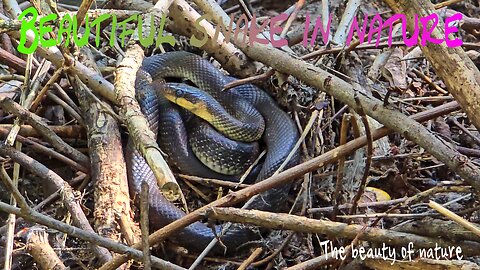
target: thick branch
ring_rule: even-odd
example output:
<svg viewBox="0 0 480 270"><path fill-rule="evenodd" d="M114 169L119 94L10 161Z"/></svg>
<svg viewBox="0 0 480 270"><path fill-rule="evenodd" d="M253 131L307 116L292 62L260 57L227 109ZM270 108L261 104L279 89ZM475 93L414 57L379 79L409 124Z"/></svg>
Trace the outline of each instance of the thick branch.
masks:
<svg viewBox="0 0 480 270"><path fill-rule="evenodd" d="M120 241L121 236L118 231L118 225L116 221L118 215L129 217L131 212L128 186L127 171L125 165L119 128L116 119L104 111L105 110L99 102L80 81L79 79L74 79L76 87L76 94L80 103L88 132L88 136L89 154L91 162L91 177L95 184L94 189L95 206L94 210L95 224L95 229L100 235L109 237L114 240ZM111 109L107 103L102 105Z"/></svg>
<svg viewBox="0 0 480 270"><path fill-rule="evenodd" d="M137 149L140 151L152 170L158 182L163 194L170 200L177 200L180 196L180 189L177 183L156 142L156 137L149 127L148 121L142 113L139 105L135 98L135 77L137 72L141 65L143 58L143 52L139 45L134 45L126 51L126 55L117 68L115 79L115 93L117 102L121 107L121 116L125 119L130 135L135 143Z"/></svg>

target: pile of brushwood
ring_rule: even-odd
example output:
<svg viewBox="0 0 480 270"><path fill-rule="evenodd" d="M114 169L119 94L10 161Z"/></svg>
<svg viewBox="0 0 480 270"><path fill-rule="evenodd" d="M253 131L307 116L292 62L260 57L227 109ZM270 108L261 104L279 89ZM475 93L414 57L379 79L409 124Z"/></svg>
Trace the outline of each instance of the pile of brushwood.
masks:
<svg viewBox="0 0 480 270"><path fill-rule="evenodd" d="M480 241L479 214L480 172L480 2L476 0L344 1L172 0L168 1L132 0L40 0L22 1L2 0L0 5L0 266L7 269L393 269L479 269ZM218 179L206 179L180 172L161 151L134 96L136 73L144 58L164 51L189 51L210 61L225 73L238 78L230 87L251 82L269 93L295 123L300 135L296 146L301 155L299 164L258 183L234 183ZM156 231L149 227L148 192L130 196L124 150L129 139L144 156L164 195L188 215ZM232 222L250 226L260 236L225 254L214 253L209 246L201 253L175 241L177 232L197 220L212 225ZM260 192L291 182L288 199L273 212L242 209L243 203Z"/></svg>

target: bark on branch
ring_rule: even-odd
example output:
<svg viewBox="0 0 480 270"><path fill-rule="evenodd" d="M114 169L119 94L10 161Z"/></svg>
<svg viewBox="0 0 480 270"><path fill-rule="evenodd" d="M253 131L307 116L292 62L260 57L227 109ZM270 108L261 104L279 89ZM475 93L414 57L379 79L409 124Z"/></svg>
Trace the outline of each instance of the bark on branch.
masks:
<svg viewBox="0 0 480 270"><path fill-rule="evenodd" d="M331 237L353 239L363 231L365 226L324 220L319 220L287 214L272 213L263 211L238 209L234 208L222 208L217 207L206 210L205 215L210 218L225 221L255 225L272 229L290 230L298 232L311 233L326 235ZM458 242L449 241L434 237L419 236L414 234L398 232L390 230L375 228L369 228L361 235L360 239L372 242L383 243L393 246L406 247L411 241L416 248L432 248L437 244L444 247L451 246L460 246L464 255L476 255L480 254L480 243L472 242L468 241Z"/></svg>
<svg viewBox="0 0 480 270"><path fill-rule="evenodd" d="M174 176L164 158L156 142L156 136L150 129L146 118L142 113L139 105L135 98L134 86L136 74L143 60L143 51L138 45L134 45L128 49L124 58L117 68L115 75L115 93L117 102L121 107L120 111L126 122L130 135L135 143L137 149L140 151L152 170L165 197L170 200L177 200L180 196L180 189L176 181Z"/></svg>

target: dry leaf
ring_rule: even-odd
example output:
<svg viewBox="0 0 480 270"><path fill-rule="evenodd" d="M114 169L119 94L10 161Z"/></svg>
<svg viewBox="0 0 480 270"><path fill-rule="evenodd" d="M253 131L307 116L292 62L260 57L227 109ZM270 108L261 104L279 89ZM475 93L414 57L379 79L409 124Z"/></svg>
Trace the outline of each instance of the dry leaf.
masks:
<svg viewBox="0 0 480 270"><path fill-rule="evenodd" d="M407 89L408 85L406 79L406 65L405 61L402 61L403 55L403 50L399 48L394 48L389 58L386 63L382 69L383 76L389 80L391 86L395 89L403 90Z"/></svg>

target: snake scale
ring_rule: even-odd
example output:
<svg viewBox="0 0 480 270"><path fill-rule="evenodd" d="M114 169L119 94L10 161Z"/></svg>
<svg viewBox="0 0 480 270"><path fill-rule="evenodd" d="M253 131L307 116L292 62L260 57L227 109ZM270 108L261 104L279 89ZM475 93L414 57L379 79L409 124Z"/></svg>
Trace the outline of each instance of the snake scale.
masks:
<svg viewBox="0 0 480 270"><path fill-rule="evenodd" d="M159 146L166 153L177 168L183 173L197 176L231 180L236 177L227 176L211 170L201 163L195 156L189 146L188 134L180 112L175 105L157 93L155 82L167 78L178 78L188 80L200 89L207 89L213 97L225 94L222 90L224 85L235 79L225 75L208 61L194 54L181 51L165 53L145 58L141 67L137 74L135 85L136 96L152 130L157 133ZM292 150L299 137L296 126L287 114L279 108L269 95L255 86L247 84L230 89L227 93L231 98L230 102L235 103L245 99L256 108L265 121L265 128L262 139L268 150L256 181L261 181L273 175ZM140 153L134 147L130 140L126 151L127 167L129 178L130 192L134 195L140 193L142 181L146 181L149 185L149 216L152 229L158 229L186 215L184 212L173 204L165 199L158 189L154 175ZM196 222L182 229L172 236L171 240L192 251L202 251L221 229L218 225L213 229L200 222ZM266 211L276 211L284 205L290 186L289 184L268 190L247 202L247 209L254 209ZM257 233L247 226L237 225L232 225L220 239L230 254L243 244L258 237ZM299 162L299 153L295 153L287 165L287 169ZM224 253L224 248L217 244L213 251L217 253Z"/></svg>

